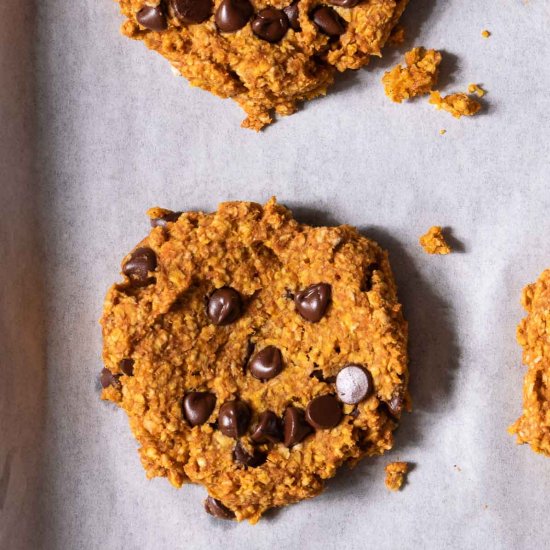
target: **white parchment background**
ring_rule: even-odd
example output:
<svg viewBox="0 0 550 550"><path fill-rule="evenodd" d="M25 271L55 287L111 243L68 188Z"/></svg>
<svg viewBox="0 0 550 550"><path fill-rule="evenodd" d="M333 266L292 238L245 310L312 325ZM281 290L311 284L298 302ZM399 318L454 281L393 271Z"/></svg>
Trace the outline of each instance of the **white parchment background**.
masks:
<svg viewBox="0 0 550 550"><path fill-rule="evenodd" d="M545 0L412 0L405 19L409 37L406 46L423 45L445 50L442 82L445 91L463 91L470 82L481 82L488 91L483 116L457 121L421 100L399 106L388 101L379 82L384 69L397 61L398 52L340 80L327 98L307 104L301 112L257 134L240 129L241 110L173 77L165 60L117 34L121 20L111 0L0 1L0 354L0 545L1 549L347 548L541 548L549 546L550 460L515 445L505 428L520 414L522 375L514 328L521 317L520 290L550 264L550 136L549 3ZM241 199L264 201L274 193L306 222L355 224L389 249L411 330L411 374L415 412L404 420L393 452L336 478L323 496L270 515L256 526L216 521L202 512L203 488L174 489L164 480L146 481L123 413L99 401L97 375L101 367L99 319L104 291L117 278L119 261L149 229L144 211L154 204L176 209L214 209L219 201ZM450 226L463 251L444 258L424 256L417 244L418 236L434 223ZM398 458L416 463L404 492L389 495L383 484L383 465ZM485 27L493 33L487 41L480 36Z"/></svg>

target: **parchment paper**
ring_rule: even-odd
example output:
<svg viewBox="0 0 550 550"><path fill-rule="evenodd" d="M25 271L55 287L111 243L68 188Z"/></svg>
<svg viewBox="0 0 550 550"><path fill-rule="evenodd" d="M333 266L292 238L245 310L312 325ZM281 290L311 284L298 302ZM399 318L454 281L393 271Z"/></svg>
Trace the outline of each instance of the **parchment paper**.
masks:
<svg viewBox="0 0 550 550"><path fill-rule="evenodd" d="M549 546L550 460L516 445L505 429L520 414L523 373L514 329L523 314L519 304L520 289L550 265L549 116L549 5L546 1L412 0L406 14L407 43L367 69L345 75L329 95L258 134L238 128L243 114L232 102L219 100L173 77L165 60L117 34L121 18L110 0L22 2L3 0L0 4L0 278L0 547L8 549L93 549L444 548L541 548ZM124 413L99 400L97 376L101 367L99 319L104 292L118 277L119 260L149 231L145 210L154 204L176 209L214 209L219 201L241 199L264 201L274 194L305 222L354 224L389 249L410 327L411 381L415 412L404 419L392 454L365 462L331 482L323 496L269 515L256 526L216 521L202 512L203 489L192 485L176 491L165 479L146 481ZM441 81L445 92L465 91L471 81L488 89L482 116L458 121L421 100L397 106L385 98L380 81L383 72L414 44L445 50ZM447 257L428 257L416 241L434 223L452 228L457 252ZM415 464L407 486L398 494L389 494L383 484L383 465L398 458ZM484 27L493 33L488 40L480 36Z"/></svg>

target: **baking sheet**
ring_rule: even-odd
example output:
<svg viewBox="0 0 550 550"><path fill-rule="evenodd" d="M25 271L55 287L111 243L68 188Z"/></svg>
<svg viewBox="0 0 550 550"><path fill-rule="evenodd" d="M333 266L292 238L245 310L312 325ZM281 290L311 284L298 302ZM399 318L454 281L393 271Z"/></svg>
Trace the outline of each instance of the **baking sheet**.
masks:
<svg viewBox="0 0 550 550"><path fill-rule="evenodd" d="M550 264L549 168L550 148L548 45L550 10L547 1L412 0L404 19L409 33L406 46L423 45L444 50L443 91L464 91L471 81L485 85L484 115L458 122L421 100L397 106L385 99L379 79L401 54L396 49L364 70L345 75L326 98L309 103L297 114L257 134L238 128L243 115L231 101L221 101L173 77L166 61L118 35L120 20L115 2L50 0L23 3L5 0L0 3L0 278L0 547L13 549L334 548L543 548L550 537L547 509L550 486L550 461L514 444L505 429L520 413L522 375L514 328L521 317L520 290ZM214 209L219 201L241 199L264 201L274 194L305 222L354 224L389 249L410 327L413 413L403 420L393 452L338 475L321 497L273 513L254 526L216 521L202 512L202 487L172 488L165 479L146 481L124 414L99 400L97 375L101 367L99 319L104 291L117 278L119 261L149 230L145 210L154 204L176 209ZM427 257L416 240L433 223L451 227L459 252L446 257ZM415 463L405 490L389 495L383 484L383 465L397 458ZM480 36L484 27L493 33L488 40Z"/></svg>

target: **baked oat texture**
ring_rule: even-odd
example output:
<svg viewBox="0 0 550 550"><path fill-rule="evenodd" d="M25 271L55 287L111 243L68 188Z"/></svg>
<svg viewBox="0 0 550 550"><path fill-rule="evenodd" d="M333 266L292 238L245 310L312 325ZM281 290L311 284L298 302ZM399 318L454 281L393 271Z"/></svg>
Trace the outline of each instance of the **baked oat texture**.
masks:
<svg viewBox="0 0 550 550"><path fill-rule="evenodd" d="M152 250L156 259L137 287L129 275L107 292L102 319L104 372L102 398L112 401L127 412L131 429L140 445L139 454L148 477L165 476L177 488L188 482L203 484L211 497L239 520L247 519L254 524L265 511L317 495L342 464L353 465L362 457L382 454L393 446L392 433L404 408L408 408L407 329L386 252L351 226L313 227L296 222L289 211L272 199L263 206L249 202L224 202L215 213L188 212L178 215L155 207L148 214L162 222L138 246L137 251ZM250 438L260 413L270 409L279 419L291 405L305 410L314 397L336 393L335 376L348 364L358 365L347 372L360 377L363 385L350 388L370 393L355 405L340 404L342 417L333 429L318 429L290 448L280 441L257 444ZM213 325L204 305L215 289L231 287L243 297L243 314L228 325ZM330 285L332 298L322 319L312 323L299 314L293 296L306 287L321 282ZM220 431L219 414L221 404L239 398L251 408L251 423L238 442ZM191 427L182 416L182 398L192 391L209 392L215 396L215 407L205 423ZM264 382L252 376L248 357L271 344L281 351L283 368L279 374ZM234 458L243 450L251 456L263 453L265 461L256 467L246 466ZM123 273L128 273L133 254L123 260Z"/></svg>
<svg viewBox="0 0 550 550"><path fill-rule="evenodd" d="M430 96L429 103L435 105L438 110L444 110L450 113L454 118L460 118L463 116L473 116L481 110L481 105L478 101L464 93L456 93L445 96L441 96L440 91L433 91Z"/></svg>
<svg viewBox="0 0 550 550"><path fill-rule="evenodd" d="M537 282L529 285L522 292L522 305L528 314L520 323L517 330L517 339L523 350L523 362L528 368L523 387L523 410L522 415L509 429L510 433L516 435L518 444L529 444L534 451L550 456L550 270L546 270L541 275Z"/></svg>
<svg viewBox="0 0 550 550"><path fill-rule="evenodd" d="M432 226L427 233L420 237L419 242L427 254L436 255L447 255L453 251L446 241L442 231L442 226Z"/></svg>
<svg viewBox="0 0 550 550"><path fill-rule="evenodd" d="M385 484L388 489L392 491L399 491L403 485L405 481L409 466L407 462L393 462L386 465L385 469L386 475L385 480Z"/></svg>
<svg viewBox="0 0 550 550"><path fill-rule="evenodd" d="M422 95L429 94L437 83L438 77L439 67L442 57L440 52L432 49L427 50L422 47L417 47L405 53L406 68L399 64L391 70L385 73L382 79L386 95L394 102L400 103L404 100L410 99Z"/></svg>
<svg viewBox="0 0 550 550"><path fill-rule="evenodd" d="M243 108L247 115L242 127L258 130L273 121L272 114L287 115L294 113L299 103L325 94L332 83L336 72L359 68L367 64L371 56L381 56L381 50L409 0L332 0L330 7L317 0L298 0L298 19L289 28L281 39L273 43L260 38L253 32L250 20L236 32L220 32L214 19L223 0L214 0L208 19L197 24L183 24L172 6L186 0L118 0L122 13L127 18L122 27L122 33L131 38L143 41L147 47L160 53L192 84L223 98L232 98ZM156 6L164 19L163 29L155 31L145 27L137 21L141 11ZM251 0L254 14L267 7L283 9L289 6L292 0ZM320 7L327 8L320 23L325 26L325 32L313 21L314 11ZM158 17L151 26L159 27Z"/></svg>

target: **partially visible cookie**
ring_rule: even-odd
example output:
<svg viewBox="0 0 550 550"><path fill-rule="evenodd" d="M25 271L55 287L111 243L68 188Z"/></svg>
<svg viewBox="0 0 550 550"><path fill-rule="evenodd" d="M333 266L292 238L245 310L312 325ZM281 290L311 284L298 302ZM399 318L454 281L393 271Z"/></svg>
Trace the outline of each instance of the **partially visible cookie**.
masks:
<svg viewBox="0 0 550 550"><path fill-rule="evenodd" d="M128 413L131 428L140 445L139 453L148 477L165 476L177 488L188 482L204 484L209 494L204 508L218 518L256 521L269 508L281 506L317 495L342 464L353 464L364 456L380 455L393 446L392 434L404 407L408 405L407 332L386 252L351 227L313 227L296 222L288 210L271 199L265 206L247 202L223 203L215 213L177 213L157 208L151 210L153 230L122 262L123 281L114 285L107 294L102 319L105 369L102 374L103 398L114 402Z"/></svg>
<svg viewBox="0 0 550 550"><path fill-rule="evenodd" d="M409 0L240 0L117 0L126 19L122 27L123 35L143 41L146 46L160 53L192 84L223 98L233 98L245 111L248 117L243 123L244 127L258 130L271 122L273 113L288 115L296 111L297 103L326 94L336 72L359 68L367 64L371 56L381 56L381 50Z"/></svg>
<svg viewBox="0 0 550 550"><path fill-rule="evenodd" d="M523 387L523 410L522 415L509 429L510 433L515 434L519 444L529 444L534 451L550 456L550 270L546 270L541 275L537 282L529 285L522 292L522 304L528 314L520 323L517 330L517 339L523 350L523 362L528 368Z"/></svg>

